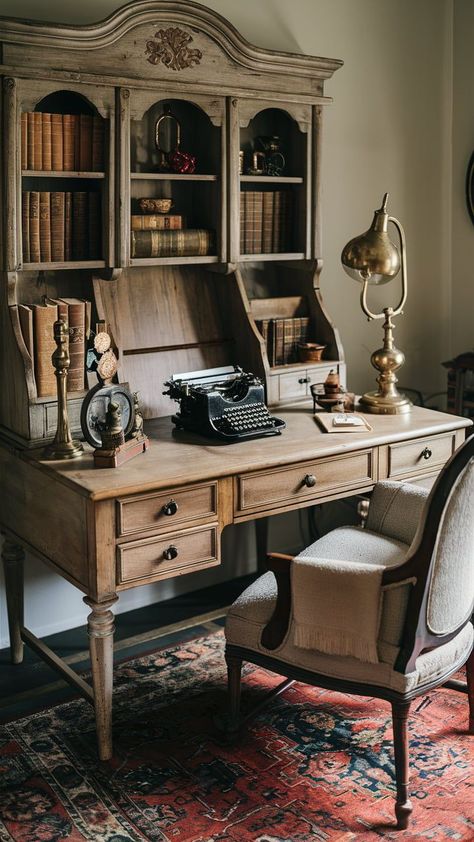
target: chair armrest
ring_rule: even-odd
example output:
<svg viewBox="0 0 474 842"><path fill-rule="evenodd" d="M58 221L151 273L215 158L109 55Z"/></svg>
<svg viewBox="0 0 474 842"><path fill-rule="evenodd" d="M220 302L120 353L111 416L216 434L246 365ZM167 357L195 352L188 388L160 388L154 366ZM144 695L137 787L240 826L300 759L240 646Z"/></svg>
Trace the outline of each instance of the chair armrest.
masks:
<svg viewBox="0 0 474 842"><path fill-rule="evenodd" d="M412 484L392 481L385 481L376 483L371 499L365 528L372 531L403 542L407 544L411 544L415 536L425 504L430 492L426 488Z"/></svg>
<svg viewBox="0 0 474 842"><path fill-rule="evenodd" d="M277 584L277 602L272 617L263 630L261 638L262 645L269 650L276 650L284 640L288 629L291 609L291 579L290 574L293 557L278 553L271 553L267 555L266 566L275 576Z"/></svg>

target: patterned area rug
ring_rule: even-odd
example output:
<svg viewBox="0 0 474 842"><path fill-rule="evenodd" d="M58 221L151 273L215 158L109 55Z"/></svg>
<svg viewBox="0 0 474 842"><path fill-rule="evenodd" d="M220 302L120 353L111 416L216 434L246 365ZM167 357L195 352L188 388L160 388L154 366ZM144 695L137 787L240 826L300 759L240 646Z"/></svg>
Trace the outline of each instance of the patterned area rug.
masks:
<svg viewBox="0 0 474 842"><path fill-rule="evenodd" d="M364 840L474 840L474 739L466 734L468 713L466 695L441 689L414 703L411 720L412 792L414 811L411 830L398 834L394 829L393 798L394 793L390 711L389 704L295 685L259 715L234 748L221 741L212 720L225 706L224 634L220 631L121 665L116 669L114 759L104 764L97 762L92 708L83 700L74 701L2 726L0 734L0 840L26 842L158 840L162 842L321 842ZM249 664L244 677L244 704L251 707L279 678Z"/></svg>

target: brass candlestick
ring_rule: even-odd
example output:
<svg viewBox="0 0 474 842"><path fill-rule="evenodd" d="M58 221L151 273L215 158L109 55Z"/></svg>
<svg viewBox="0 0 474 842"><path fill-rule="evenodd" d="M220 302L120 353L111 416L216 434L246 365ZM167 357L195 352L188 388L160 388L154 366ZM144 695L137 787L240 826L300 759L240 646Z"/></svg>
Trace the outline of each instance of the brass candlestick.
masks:
<svg viewBox="0 0 474 842"><path fill-rule="evenodd" d="M59 319L54 324L54 337L57 347L52 355L52 360L57 381L58 417L56 434L53 442L46 447L43 454L43 459L55 460L70 459L79 456L83 453L83 445L78 441L72 439L68 418L67 403L67 375L70 364L68 327L66 321Z"/></svg>

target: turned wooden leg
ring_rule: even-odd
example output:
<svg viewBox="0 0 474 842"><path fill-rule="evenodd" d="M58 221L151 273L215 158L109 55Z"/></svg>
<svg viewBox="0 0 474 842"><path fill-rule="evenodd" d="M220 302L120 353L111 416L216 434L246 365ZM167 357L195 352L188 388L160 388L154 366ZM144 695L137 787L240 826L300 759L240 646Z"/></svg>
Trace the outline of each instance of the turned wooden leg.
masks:
<svg viewBox="0 0 474 842"><path fill-rule="evenodd" d="M466 664L467 687L469 706L469 725L468 729L470 734L474 734L474 648Z"/></svg>
<svg viewBox="0 0 474 842"><path fill-rule="evenodd" d="M225 657L227 665L228 679L229 707L229 719L228 730L229 734L236 734L239 728L240 710L241 678L242 660L226 653Z"/></svg>
<svg viewBox="0 0 474 842"><path fill-rule="evenodd" d="M13 664L20 664L23 659L24 646L21 636L21 630L23 626L23 573L24 551L22 547L5 537L2 552L2 557L4 569L10 644L11 658Z"/></svg>
<svg viewBox="0 0 474 842"><path fill-rule="evenodd" d="M103 602L96 602L89 597L84 597L84 601L92 610L88 617L88 632L90 640L90 653L92 669L92 678L98 748L100 760L107 760L111 758L113 752L112 741L112 702L113 680L113 649L114 615L110 608L119 598L115 596Z"/></svg>
<svg viewBox="0 0 474 842"><path fill-rule="evenodd" d="M393 702L392 707L396 784L397 795L395 809L398 829L404 829L408 827L410 815L413 808L409 798L408 784L409 780L409 747L407 723L410 706L410 702Z"/></svg>

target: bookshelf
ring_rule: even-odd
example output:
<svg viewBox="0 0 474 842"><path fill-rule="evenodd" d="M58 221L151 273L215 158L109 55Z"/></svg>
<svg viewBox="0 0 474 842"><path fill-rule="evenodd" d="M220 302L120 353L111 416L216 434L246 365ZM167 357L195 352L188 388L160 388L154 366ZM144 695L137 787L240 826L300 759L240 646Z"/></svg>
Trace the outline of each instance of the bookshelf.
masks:
<svg viewBox="0 0 474 842"><path fill-rule="evenodd" d="M323 115L331 100L324 94L324 83L342 63L337 60L283 54L252 47L220 16L190 0L174 5L164 0L138 2L92 27L65 27L1 18L4 140L1 234L2 250L1 330L6 342L0 369L4 386L0 417L0 430L21 445L33 446L52 438L56 428L55 395L39 394L36 362L25 342L25 307L65 298L90 302L91 326L100 318L108 323L119 358L119 377L140 393L146 418L171 414L175 407L160 393L170 373L235 363L265 379L269 405L308 398L310 382L321 382L332 368L345 378L344 354L336 329L324 307L319 282L322 267L320 175L320 144ZM265 320L285 326L293 351L277 359L258 326ZM304 338L326 345L321 362L309 364L298 359L297 336L304 323ZM79 431L80 409L87 382L67 393L73 432ZM170 199L168 211L149 211L149 202Z"/></svg>

